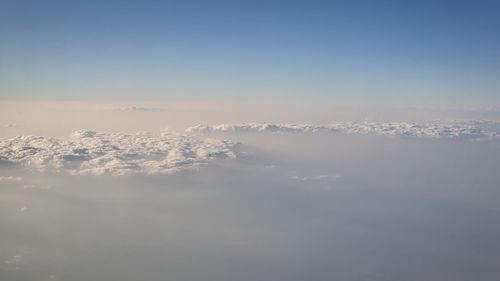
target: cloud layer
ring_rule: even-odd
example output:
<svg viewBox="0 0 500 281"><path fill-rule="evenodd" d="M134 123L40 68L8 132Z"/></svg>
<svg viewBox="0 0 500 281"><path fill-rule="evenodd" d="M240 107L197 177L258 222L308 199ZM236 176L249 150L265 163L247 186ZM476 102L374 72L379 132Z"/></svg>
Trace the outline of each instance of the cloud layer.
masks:
<svg viewBox="0 0 500 281"><path fill-rule="evenodd" d="M235 157L234 143L230 141L206 138L197 134L210 133L318 133L363 134L418 138L480 140L500 139L500 122L488 121L464 121L442 122L437 121L424 123L392 122L388 123L378 122L336 122L324 125L301 124L303 125L263 123L226 124L210 126L200 125L188 128L185 134L166 132L159 134L140 133L134 134L113 133L108 134L91 131L76 131L69 138L65 139L37 136L20 136L8 139L0 139L0 162L15 163L42 171L47 170L78 175L106 175L160 174L173 172L207 163L209 159Z"/></svg>
<svg viewBox="0 0 500 281"><path fill-rule="evenodd" d="M165 133L154 135L146 133L130 134L115 133L111 134L105 134L92 131L76 131L67 139L61 139L38 136L20 136L9 139L0 139L0 161L16 163L39 170L52 170L71 174L86 175L121 175L171 173L180 169L191 167L206 163L210 159L229 157L234 157L234 142L212 139L201 139L191 136L181 135L173 133Z"/></svg>
<svg viewBox="0 0 500 281"><path fill-rule="evenodd" d="M211 126L201 125L191 127L186 130L187 133L293 133L315 133L319 132L349 134L367 134L409 137L432 138L476 139L491 139L500 137L500 122L488 121L463 121L441 122L434 122L421 123L399 122L334 122L327 125L297 124L250 123L238 124L224 124Z"/></svg>

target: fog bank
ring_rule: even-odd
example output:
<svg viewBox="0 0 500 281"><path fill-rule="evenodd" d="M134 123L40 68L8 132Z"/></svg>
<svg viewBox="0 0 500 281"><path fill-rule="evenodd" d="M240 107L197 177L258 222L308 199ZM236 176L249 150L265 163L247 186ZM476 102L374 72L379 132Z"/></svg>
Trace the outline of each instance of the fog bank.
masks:
<svg viewBox="0 0 500 281"><path fill-rule="evenodd" d="M500 147L498 142L470 142L447 140L405 139L352 135L276 134L247 134L226 136L242 143L239 158L216 160L198 170L187 170L168 175L115 177L111 176L68 176L30 171L10 166L2 166L0 173L0 238L1 280L218 280L487 280L500 275L497 265L500 255L497 239L500 235L498 197Z"/></svg>

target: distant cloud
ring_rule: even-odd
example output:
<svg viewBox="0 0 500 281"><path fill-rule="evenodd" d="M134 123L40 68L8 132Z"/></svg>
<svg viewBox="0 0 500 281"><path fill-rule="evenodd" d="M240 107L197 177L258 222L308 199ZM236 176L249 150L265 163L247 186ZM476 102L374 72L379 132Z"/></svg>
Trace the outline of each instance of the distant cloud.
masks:
<svg viewBox="0 0 500 281"><path fill-rule="evenodd" d="M18 265L22 264L23 260L23 256L19 255L15 255L3 261L6 266L12 267L15 269L19 269Z"/></svg>
<svg viewBox="0 0 500 281"><path fill-rule="evenodd" d="M16 264L22 261L22 256L20 255L16 255L12 257L5 261L6 264Z"/></svg>
<svg viewBox="0 0 500 281"><path fill-rule="evenodd" d="M0 176L0 182L5 181L9 181L9 182L13 181L14 182L18 181L22 181L22 177L6 176Z"/></svg>
<svg viewBox="0 0 500 281"><path fill-rule="evenodd" d="M233 150L234 142L212 139L201 139L167 132L156 135L144 133L132 134L124 134L120 133L106 134L89 131L76 131L68 140L37 136L20 136L9 139L0 139L0 157L6 161L20 164L27 167L39 170L50 170L78 175L122 175L171 173L183 168L194 167L205 163L211 159L229 157L235 157Z"/></svg>
<svg viewBox="0 0 500 281"><path fill-rule="evenodd" d="M166 110L167 109L162 108L152 107L142 107L131 106L127 107L123 107L119 109L122 111L126 111L139 112L162 112Z"/></svg>
<svg viewBox="0 0 500 281"><path fill-rule="evenodd" d="M341 178L341 176L337 174L333 175L312 175L314 176L309 175L305 176L301 176L295 175L290 177L290 179L294 180L303 181L335 181Z"/></svg>
<svg viewBox="0 0 500 281"><path fill-rule="evenodd" d="M335 122L325 125L299 124L248 123L240 124L224 124L211 126L201 125L188 128L186 132L191 134L196 133L317 133L364 134L426 138L443 138L466 139L491 139L500 137L500 122L496 121L491 121L478 120L474 121L462 121L414 123L406 122Z"/></svg>

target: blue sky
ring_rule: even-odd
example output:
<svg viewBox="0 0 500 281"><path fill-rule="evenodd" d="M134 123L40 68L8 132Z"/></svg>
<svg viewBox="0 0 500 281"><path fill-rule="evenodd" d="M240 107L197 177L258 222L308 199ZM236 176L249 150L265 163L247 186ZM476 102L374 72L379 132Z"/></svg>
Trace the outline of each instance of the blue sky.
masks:
<svg viewBox="0 0 500 281"><path fill-rule="evenodd" d="M477 102L500 102L500 1L213 1L32 1L0 0L0 97L31 99L138 99L142 98L163 99L211 99L292 98L307 99L315 97L344 100L416 101L454 103L458 101Z"/></svg>

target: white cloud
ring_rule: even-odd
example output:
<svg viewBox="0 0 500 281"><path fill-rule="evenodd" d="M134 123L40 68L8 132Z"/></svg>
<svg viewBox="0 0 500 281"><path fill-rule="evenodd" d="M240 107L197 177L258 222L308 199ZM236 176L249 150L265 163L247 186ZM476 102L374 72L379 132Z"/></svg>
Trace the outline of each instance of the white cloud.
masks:
<svg viewBox="0 0 500 281"><path fill-rule="evenodd" d="M170 173L183 168L198 166L205 163L211 159L229 157L236 157L233 151L234 143L230 141L211 139L201 139L191 136L176 134L168 132L156 135L146 133L128 134L117 133L109 134L98 133L93 131L77 131L72 134L69 139L61 139L37 136L20 136L9 139L0 139L0 159L10 162L19 163L24 166L42 171L51 170L78 175L101 175L105 174L114 175L149 174Z"/></svg>
<svg viewBox="0 0 500 281"><path fill-rule="evenodd" d="M477 139L491 139L500 137L500 122L494 121L474 120L476 121L450 121L446 122L438 121L421 123L401 122L335 122L325 125L299 124L248 123L238 124L224 124L211 126L199 125L189 128L185 131L190 134L197 133L317 133L362 134L382 135L408 137L431 138Z"/></svg>

